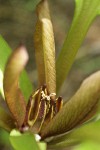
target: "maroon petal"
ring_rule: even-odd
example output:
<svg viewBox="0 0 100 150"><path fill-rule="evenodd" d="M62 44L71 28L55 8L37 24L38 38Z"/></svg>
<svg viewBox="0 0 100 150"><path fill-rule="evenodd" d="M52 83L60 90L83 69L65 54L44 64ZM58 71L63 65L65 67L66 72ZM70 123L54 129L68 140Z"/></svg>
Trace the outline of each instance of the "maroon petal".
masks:
<svg viewBox="0 0 100 150"><path fill-rule="evenodd" d="M11 112L13 116L13 117L17 123L18 126L21 126L24 120L26 110L26 106L24 98L22 93L19 87L19 78L20 74L24 68L28 60L28 55L25 47L23 46L18 47L15 51L13 51L7 63L4 74L4 89L5 99L8 105L9 109Z"/></svg>

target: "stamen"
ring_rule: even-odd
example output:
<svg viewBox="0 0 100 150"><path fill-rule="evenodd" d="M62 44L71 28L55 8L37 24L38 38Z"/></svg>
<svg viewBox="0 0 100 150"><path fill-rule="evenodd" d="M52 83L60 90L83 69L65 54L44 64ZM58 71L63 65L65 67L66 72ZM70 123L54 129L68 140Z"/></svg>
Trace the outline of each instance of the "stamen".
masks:
<svg viewBox="0 0 100 150"><path fill-rule="evenodd" d="M46 96L47 100L50 101L50 96Z"/></svg>
<svg viewBox="0 0 100 150"><path fill-rule="evenodd" d="M53 97L51 96L56 96L56 93L52 93L48 96Z"/></svg>
<svg viewBox="0 0 100 150"><path fill-rule="evenodd" d="M42 99L40 100L47 99L45 100L50 101L50 97L55 96L57 94L55 93L51 93L50 95L46 95L44 92L44 91L41 92L42 96Z"/></svg>
<svg viewBox="0 0 100 150"><path fill-rule="evenodd" d="M45 99L46 96L43 90L41 93L42 95L42 99Z"/></svg>

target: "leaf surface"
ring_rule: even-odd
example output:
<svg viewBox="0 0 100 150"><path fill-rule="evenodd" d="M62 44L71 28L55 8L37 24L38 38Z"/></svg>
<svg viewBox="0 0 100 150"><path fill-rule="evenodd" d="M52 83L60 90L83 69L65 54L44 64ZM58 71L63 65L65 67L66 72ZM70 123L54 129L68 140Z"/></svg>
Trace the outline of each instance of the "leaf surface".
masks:
<svg viewBox="0 0 100 150"><path fill-rule="evenodd" d="M59 91L65 79L68 74L73 63L76 55L78 51L78 50L82 43L91 24L96 17L100 12L100 0L75 0L76 4L74 16L69 32L66 38L65 39L63 46L59 55L56 63L57 81L57 91Z"/></svg>
<svg viewBox="0 0 100 150"><path fill-rule="evenodd" d="M35 137L32 133L26 133L22 134L15 130L11 130L13 131L10 133L10 141L15 150L46 150L46 144L43 142L36 142Z"/></svg>
<svg viewBox="0 0 100 150"><path fill-rule="evenodd" d="M98 132L100 129L100 120L95 122L85 124L80 127L75 129L68 133L59 137L56 137L48 143L49 148L52 147L50 148L55 148L59 147L58 148L71 146L76 145L81 142L90 141L90 140L95 142L100 143L100 132Z"/></svg>
<svg viewBox="0 0 100 150"><path fill-rule="evenodd" d="M96 142L92 141L86 141L80 144L80 145L73 149L74 150L99 150L100 148L100 144Z"/></svg>
<svg viewBox="0 0 100 150"><path fill-rule="evenodd" d="M14 130L13 130L10 135L10 141L15 150L34 150L32 149L36 150L40 150L38 144L36 143L34 135L30 133L22 134L21 135L18 131Z"/></svg>

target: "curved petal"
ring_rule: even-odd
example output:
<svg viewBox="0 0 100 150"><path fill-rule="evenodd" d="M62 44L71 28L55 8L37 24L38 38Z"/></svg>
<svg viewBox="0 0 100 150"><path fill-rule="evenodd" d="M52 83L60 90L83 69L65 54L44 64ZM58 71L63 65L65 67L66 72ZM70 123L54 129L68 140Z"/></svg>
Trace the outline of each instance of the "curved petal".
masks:
<svg viewBox="0 0 100 150"><path fill-rule="evenodd" d="M70 130L77 126L78 126L89 119L96 113L98 106L98 105L100 98L100 70L89 77L84 81L79 89L76 93L64 106L54 118L44 129L41 134L42 138L43 138L54 135L61 134Z"/></svg>
<svg viewBox="0 0 100 150"><path fill-rule="evenodd" d="M37 12L38 20L36 26L35 34L34 37L35 53L37 66L39 79L39 86L46 84L50 93L56 92L56 81L55 64L55 49L54 38L52 25L50 17L48 5L47 0L42 0L37 7Z"/></svg>
<svg viewBox="0 0 100 150"><path fill-rule="evenodd" d="M0 93L2 96L4 100L3 82L4 72L4 71L7 61L12 51L11 50L11 49L8 44L0 34ZM30 81L28 76L25 70L24 70L21 75L20 78L19 82L20 86L21 89L24 96L25 96L25 100L28 100L29 98L29 97L34 89L34 87L32 85L31 81Z"/></svg>
<svg viewBox="0 0 100 150"><path fill-rule="evenodd" d="M14 118L17 123L18 126L21 126L24 120L26 110L26 106L25 103L24 98L21 91L19 87L19 76L21 72L24 68L28 60L28 55L25 47L23 46L21 46L14 51L12 53L9 59L5 68L4 77L4 92L6 101L11 112Z"/></svg>

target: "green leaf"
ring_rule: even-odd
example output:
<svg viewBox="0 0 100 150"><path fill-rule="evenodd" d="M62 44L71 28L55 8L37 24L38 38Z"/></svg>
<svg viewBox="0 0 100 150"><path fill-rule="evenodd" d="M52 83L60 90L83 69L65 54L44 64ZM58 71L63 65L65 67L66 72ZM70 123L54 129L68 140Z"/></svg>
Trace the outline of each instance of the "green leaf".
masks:
<svg viewBox="0 0 100 150"><path fill-rule="evenodd" d="M72 65L78 50L82 43L89 28L91 24L96 17L100 12L100 0L75 0L76 4L76 6L74 16L71 27L70 28L69 32L65 40L61 51L59 55L56 63L57 75L57 90L58 92L65 79Z"/></svg>
<svg viewBox="0 0 100 150"><path fill-rule="evenodd" d="M46 150L47 145L46 147L46 143L42 142L39 142L38 145L40 149L41 150Z"/></svg>
<svg viewBox="0 0 100 150"><path fill-rule="evenodd" d="M10 141L15 150L46 150L46 144L41 142L42 143L36 142L34 135L32 133L28 133L22 134L15 130L13 130L10 135Z"/></svg>
<svg viewBox="0 0 100 150"><path fill-rule="evenodd" d="M6 149L10 148L11 146L9 139L9 132L3 129L0 129L0 144L5 145Z"/></svg>
<svg viewBox="0 0 100 150"><path fill-rule="evenodd" d="M69 141L70 145L68 144L68 140L66 143L64 142L52 145L53 146L48 146L49 148L54 149L60 150L67 147L68 148L69 146L69 150L71 146L72 147L73 145L73 149L71 150L99 150L100 148L100 144L96 142L92 141L88 141L90 140L77 144L77 146L74 145L76 144L72 145L71 144Z"/></svg>
<svg viewBox="0 0 100 150"><path fill-rule="evenodd" d="M4 94L3 87L3 72L0 68L0 92L3 98L4 98Z"/></svg>
<svg viewBox="0 0 100 150"><path fill-rule="evenodd" d="M14 121L10 115L2 108L0 106L0 127L8 131L10 131L15 127L14 122Z"/></svg>
<svg viewBox="0 0 100 150"><path fill-rule="evenodd" d="M92 141L87 141L83 143L73 149L74 150L99 150L100 148L100 144Z"/></svg>
<svg viewBox="0 0 100 150"><path fill-rule="evenodd" d="M81 141L90 140L100 143L100 132L97 131L100 131L100 120L97 121L92 123L90 123L86 124L79 128L78 128L68 135L67 134L66 138L70 139L74 138L72 139L77 139L77 141Z"/></svg>
<svg viewBox="0 0 100 150"><path fill-rule="evenodd" d="M11 53L11 49L6 42L2 37L0 34L0 92L4 98L3 85L3 76L6 63ZM24 71L21 76L20 83L21 89L25 97L26 101L27 101L32 92L33 88L31 83L25 71Z"/></svg>
<svg viewBox="0 0 100 150"><path fill-rule="evenodd" d="M50 17L48 5L47 0L42 0L37 7L37 11L38 21L37 21L35 33L34 38L35 51L36 61L38 72L39 82L39 86L46 84L48 89L50 93L56 93L56 81L55 64L55 49L54 38L52 25Z"/></svg>
<svg viewBox="0 0 100 150"><path fill-rule="evenodd" d="M59 134L65 133L65 132L69 131L75 127L78 126L84 122L92 118L96 113L98 109L98 105L100 98L100 71L98 71L86 79L84 81L78 90L72 98L68 101L66 103L59 112L44 129L41 134L42 138L45 138L49 136L53 136Z"/></svg>
<svg viewBox="0 0 100 150"><path fill-rule="evenodd" d="M90 123L88 123L78 128L77 128L66 134L58 137L56 137L48 143L49 149L50 147L53 148L51 147L55 148L60 147L60 148L62 147L66 147L76 145L81 142L87 141L90 140L95 142L100 143L100 132L97 131L100 131L100 119L99 121Z"/></svg>

